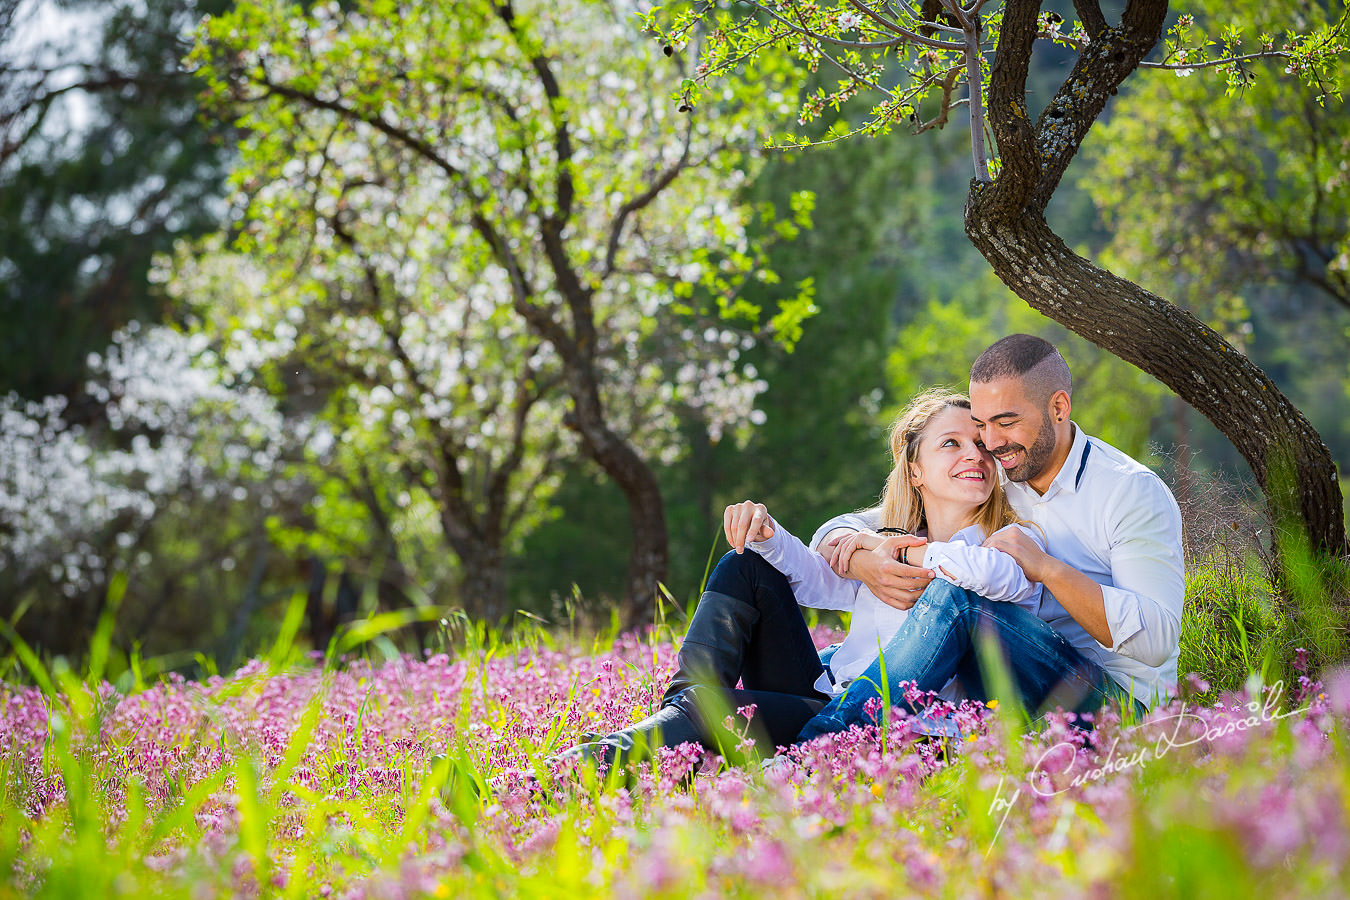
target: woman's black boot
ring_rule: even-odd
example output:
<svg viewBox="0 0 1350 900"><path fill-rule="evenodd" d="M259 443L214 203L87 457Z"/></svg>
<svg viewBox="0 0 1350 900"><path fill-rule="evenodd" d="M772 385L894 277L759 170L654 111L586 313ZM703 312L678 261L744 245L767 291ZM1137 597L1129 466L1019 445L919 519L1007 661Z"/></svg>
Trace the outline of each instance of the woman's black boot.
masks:
<svg viewBox="0 0 1350 900"><path fill-rule="evenodd" d="M550 762L574 758L580 758L612 768L616 766L623 767L650 759L656 749L662 747L673 747L683 743L700 741L700 732L694 721L679 704L668 704L649 717L627 728L572 747L549 758Z"/></svg>
<svg viewBox="0 0 1350 900"><path fill-rule="evenodd" d="M704 591L693 615L677 658L677 668L663 697L663 705L690 688L699 685L709 685L726 690L734 688L740 678L747 648L760 615L755 605L723 593Z"/></svg>

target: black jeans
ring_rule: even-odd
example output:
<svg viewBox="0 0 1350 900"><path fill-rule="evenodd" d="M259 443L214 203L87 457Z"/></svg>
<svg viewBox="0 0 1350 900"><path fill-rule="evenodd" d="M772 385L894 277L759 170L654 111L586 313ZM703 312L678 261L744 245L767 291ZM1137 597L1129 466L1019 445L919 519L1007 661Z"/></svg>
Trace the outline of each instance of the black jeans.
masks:
<svg viewBox="0 0 1350 900"><path fill-rule="evenodd" d="M686 671L683 663L663 697L662 706L679 705L706 722L706 728L716 731L721 722L708 721L709 690L717 691L711 705L722 707L734 716L737 708L755 705L751 731L761 752L771 754L775 747L791 745L804 725L829 702L829 696L818 691L814 685L824 668L787 578L755 552L748 550L742 553L728 552L718 563L709 578L700 604L745 604L737 609L733 625L715 629L699 628L697 609L685 642L722 642L723 649L739 652L739 665L724 667L715 684ZM737 727L745 726L738 716Z"/></svg>

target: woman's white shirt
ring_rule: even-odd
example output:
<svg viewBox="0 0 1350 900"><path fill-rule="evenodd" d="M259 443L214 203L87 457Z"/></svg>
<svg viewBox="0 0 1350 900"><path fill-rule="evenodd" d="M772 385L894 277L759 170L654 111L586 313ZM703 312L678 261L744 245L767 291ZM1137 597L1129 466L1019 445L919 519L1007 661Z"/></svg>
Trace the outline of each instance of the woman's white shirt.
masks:
<svg viewBox="0 0 1350 900"><path fill-rule="evenodd" d="M772 521L774 535L766 541L747 543L746 547L756 552L787 577L799 605L815 608L843 610L853 613L848 634L830 662L829 671L816 682L817 690L834 695L841 694L849 682L868 668L902 625L909 613L882 602L860 581L838 577L822 555L811 550L776 521ZM1019 603L1035 614L1040 606L1042 585L1030 582L1011 556L998 550L979 546L985 537L980 527L974 524L956 533L950 541L928 543L922 564L950 582L992 600ZM953 681L941 692L947 700L961 696ZM1034 528L1018 526L1044 549L1044 542Z"/></svg>

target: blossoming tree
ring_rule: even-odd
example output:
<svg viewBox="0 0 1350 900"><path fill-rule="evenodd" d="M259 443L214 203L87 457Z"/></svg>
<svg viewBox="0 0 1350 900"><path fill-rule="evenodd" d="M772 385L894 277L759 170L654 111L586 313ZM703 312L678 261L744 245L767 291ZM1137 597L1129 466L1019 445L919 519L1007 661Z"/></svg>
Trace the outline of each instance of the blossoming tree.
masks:
<svg viewBox="0 0 1350 900"><path fill-rule="evenodd" d="M249 0L205 25L192 58L225 116L244 132L237 171L239 236L231 250L264 273L266 286L252 295L179 287L202 302L203 321L223 342L261 355L239 370L246 381L266 380L283 393L307 383L341 446L384 470L378 481L403 484L404 504L432 509L443 539L460 561L467 606L481 613L499 613L504 596L503 548L539 516L566 460L581 452L623 489L632 539L626 593L631 613L649 607L668 566L664 506L651 461L678 452L671 425L676 408L696 407L715 434L748 422L763 381L738 363L739 352L764 332L791 343L811 309L809 284L765 316L738 296L747 279L773 280L746 228L757 215L774 221L773 234L788 238L809 221L810 197L801 195L790 212L746 208L735 201L760 139L755 123L776 100L776 75L687 117L668 104L681 75L636 29L635 10L626 3L580 0L558 3L429 0L315 4L306 14L275 0Z"/></svg>
<svg viewBox="0 0 1350 900"><path fill-rule="evenodd" d="M200 642L203 622L210 622L222 642L213 645L227 658L238 648L228 644L245 625L236 615L258 599L254 583L241 603L188 608L183 604L209 593L220 571L233 569L236 557L250 555L250 525L261 520L238 510L270 509L291 502L285 480L275 478L289 441L284 418L266 391L224 385L199 359L208 341L161 326L142 328L135 321L114 334L111 346L90 358L87 394L72 406L62 395L26 402L13 393L0 398L0 591L6 599L6 617L29 642L50 653L81 653L109 602L121 602L117 623L119 647L147 641L149 651L164 651L164 633ZM124 592L111 587L120 575Z"/></svg>
<svg viewBox="0 0 1350 900"><path fill-rule="evenodd" d="M767 59L838 74L837 88L806 95L798 118L803 124L862 95L875 99L864 124L852 131L836 125L823 140L839 140L852 133L881 135L903 126L919 132L946 124L955 108L967 109L974 174L964 212L966 234L1006 285L1034 308L1159 379L1212 422L1239 450L1262 482L1277 516L1301 518L1316 546L1339 553L1346 548L1342 501L1331 455L1314 428L1261 370L1195 316L1073 252L1046 222L1046 210L1072 160L1120 84L1143 68L1186 74L1197 69L1214 69L1236 88L1258 58L1274 59L1309 82L1318 96L1336 92L1346 19L1277 40L1263 35L1250 53L1234 24L1212 35L1185 15L1168 34L1161 60L1148 60L1163 35L1169 11L1167 0L1127 0L1117 22L1109 21L1098 0L1073 0L1079 21L1067 27L1060 15L1041 11L1041 0L925 0L921 2L758 0L730 5L709 0L649 19L674 49L694 35L708 35L695 77L687 83L683 103L696 104L714 78ZM1078 52L1072 71L1036 114L1026 88L1030 62L1038 41L1065 45ZM810 143L789 133L781 145ZM1146 172L1134 189L1151 190Z"/></svg>

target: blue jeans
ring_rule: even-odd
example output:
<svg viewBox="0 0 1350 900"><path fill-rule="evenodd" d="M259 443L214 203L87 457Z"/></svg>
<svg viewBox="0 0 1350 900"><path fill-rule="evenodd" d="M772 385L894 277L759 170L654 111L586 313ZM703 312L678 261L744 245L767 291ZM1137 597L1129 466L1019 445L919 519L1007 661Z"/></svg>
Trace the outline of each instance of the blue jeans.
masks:
<svg viewBox="0 0 1350 900"><path fill-rule="evenodd" d="M929 585L878 659L804 726L797 739L800 743L822 734L844 731L851 726L875 723L864 711L868 700L881 697L880 685L888 684L891 703L918 713L904 698L900 682L912 682L919 690L937 692L954 676L958 676L971 700L990 700L982 674L978 647L979 635L985 634L997 640L1023 705L1035 714L1055 706L1081 712L1095 710L1109 702L1129 702L1125 692L1100 665L1084 656L1053 628L1026 609L1011 603L990 601L939 578Z"/></svg>

